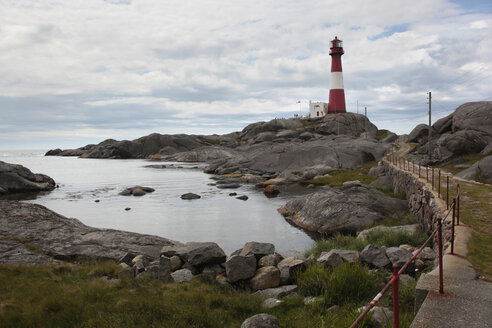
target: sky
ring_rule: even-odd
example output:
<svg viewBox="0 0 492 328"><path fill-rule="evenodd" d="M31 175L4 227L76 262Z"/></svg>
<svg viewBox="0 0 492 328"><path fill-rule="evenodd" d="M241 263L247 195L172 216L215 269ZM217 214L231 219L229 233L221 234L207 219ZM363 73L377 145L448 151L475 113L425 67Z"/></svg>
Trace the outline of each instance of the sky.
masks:
<svg viewBox="0 0 492 328"><path fill-rule="evenodd" d="M316 0L196 0L0 0L0 149L32 149L73 148L110 138L131 140L152 133L222 134L241 130L249 123L308 113L308 101L328 101L331 63L328 43L336 36L343 40L345 53L342 60L347 111L363 113L366 106L369 119L380 129L388 129L399 134L408 133L418 124L428 122L427 92L432 91L432 122L448 114L464 102L492 100L492 1L410 0L352 0L346 1Z"/></svg>

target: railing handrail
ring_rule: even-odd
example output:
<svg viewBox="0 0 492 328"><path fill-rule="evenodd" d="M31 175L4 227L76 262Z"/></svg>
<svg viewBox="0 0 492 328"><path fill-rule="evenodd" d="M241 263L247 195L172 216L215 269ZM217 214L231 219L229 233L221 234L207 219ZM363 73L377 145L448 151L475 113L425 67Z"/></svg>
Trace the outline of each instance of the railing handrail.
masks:
<svg viewBox="0 0 492 328"><path fill-rule="evenodd" d="M439 293L444 294L443 286L442 249L442 222L446 220L451 212L453 210L451 234L451 254L453 254L454 238L454 225L456 208L458 211L458 225L459 223L459 207L460 191L459 184L457 184L457 193L453 200L451 207L448 207L443 218L439 218L436 227L426 241L422 244L420 248L413 252L412 256L397 272L397 264L393 265L393 276L384 287L369 303L364 310L349 328L355 328L367 314L380 300L391 285L393 285L394 297L394 309L393 313L394 319L394 328L399 328L399 322L398 287L399 276L402 274L408 266L422 251L435 236L438 235L439 277ZM399 166L389 161L390 164L394 164L395 167L400 170L406 171L405 164L403 170L401 167L401 158L399 157L397 162ZM412 174L414 171L414 164L412 160ZM439 185L440 183L440 168L439 170ZM432 172L432 180L434 179L434 175ZM419 170L419 180L420 178L420 168Z"/></svg>

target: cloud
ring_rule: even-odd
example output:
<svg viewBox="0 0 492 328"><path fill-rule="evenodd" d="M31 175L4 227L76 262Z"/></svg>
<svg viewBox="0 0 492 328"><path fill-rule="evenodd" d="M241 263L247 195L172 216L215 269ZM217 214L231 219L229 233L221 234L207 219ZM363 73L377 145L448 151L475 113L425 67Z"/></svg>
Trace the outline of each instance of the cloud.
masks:
<svg viewBox="0 0 492 328"><path fill-rule="evenodd" d="M9 140L21 136L28 147L31 130L39 133L32 139L49 141L49 147L63 145L64 136L57 131L72 131L72 135L79 136L80 145L114 133L115 138L132 138L150 132L216 133L237 130L254 121L290 115L299 111L297 100L301 99L304 114L309 100L326 101L328 97L331 59L328 53L328 42L336 35L344 39L343 69L348 110L355 112L357 100L360 108L367 107L373 123L403 134L419 123L427 111L426 92L431 90L436 100L436 113L445 115L463 102L492 98L490 69L492 65L492 11L477 3L477 10L458 2L444 0L415 2L382 0L369 2L360 0L343 3L335 1L228 1L214 0L200 1L154 0L126 1L78 0L63 2L46 0L42 2L26 1L3 1L0 5L3 16L0 25L0 117L2 124L0 148L9 146ZM58 136L60 144L51 145Z"/></svg>

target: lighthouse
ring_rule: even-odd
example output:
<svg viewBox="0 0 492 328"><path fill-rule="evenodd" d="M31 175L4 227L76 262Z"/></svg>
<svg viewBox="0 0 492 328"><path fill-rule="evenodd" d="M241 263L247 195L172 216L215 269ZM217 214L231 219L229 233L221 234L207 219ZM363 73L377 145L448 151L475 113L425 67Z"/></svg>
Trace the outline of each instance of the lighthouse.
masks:
<svg viewBox="0 0 492 328"><path fill-rule="evenodd" d="M346 111L344 90L341 57L344 53L342 40L339 40L335 35L335 39L331 40L330 55L332 58L331 75L330 88L328 110L328 114L335 113L345 113Z"/></svg>

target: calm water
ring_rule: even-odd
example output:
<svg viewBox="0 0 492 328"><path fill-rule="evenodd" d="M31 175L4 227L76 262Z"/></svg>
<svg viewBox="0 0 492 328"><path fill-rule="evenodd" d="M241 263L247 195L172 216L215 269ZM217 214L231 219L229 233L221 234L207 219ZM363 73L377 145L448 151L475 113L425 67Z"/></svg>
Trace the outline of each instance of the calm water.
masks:
<svg viewBox="0 0 492 328"><path fill-rule="evenodd" d="M196 164L151 162L142 160L81 159L72 157L44 157L44 151L0 151L0 160L10 163L22 164L35 173L47 174L57 182L60 188L29 201L43 205L65 216L76 218L90 226L123 230L156 235L183 242L192 241L216 241L228 254L250 241L272 242L278 251L298 250L303 251L309 248L313 242L311 238L301 230L292 226L277 212L277 208L293 197L293 194L283 193L277 198L268 199L252 185L244 185L237 189L220 189L206 184L214 182L211 175L205 174ZM122 189L136 185L153 187L156 191L141 197L125 196L117 195ZM183 200L179 197L185 192L193 192L201 195L202 199L192 200ZM174 164L173 168L159 169L144 167L151 164ZM241 201L229 196L230 191L250 197L247 201ZM125 211L125 207L130 207L131 211Z"/></svg>

